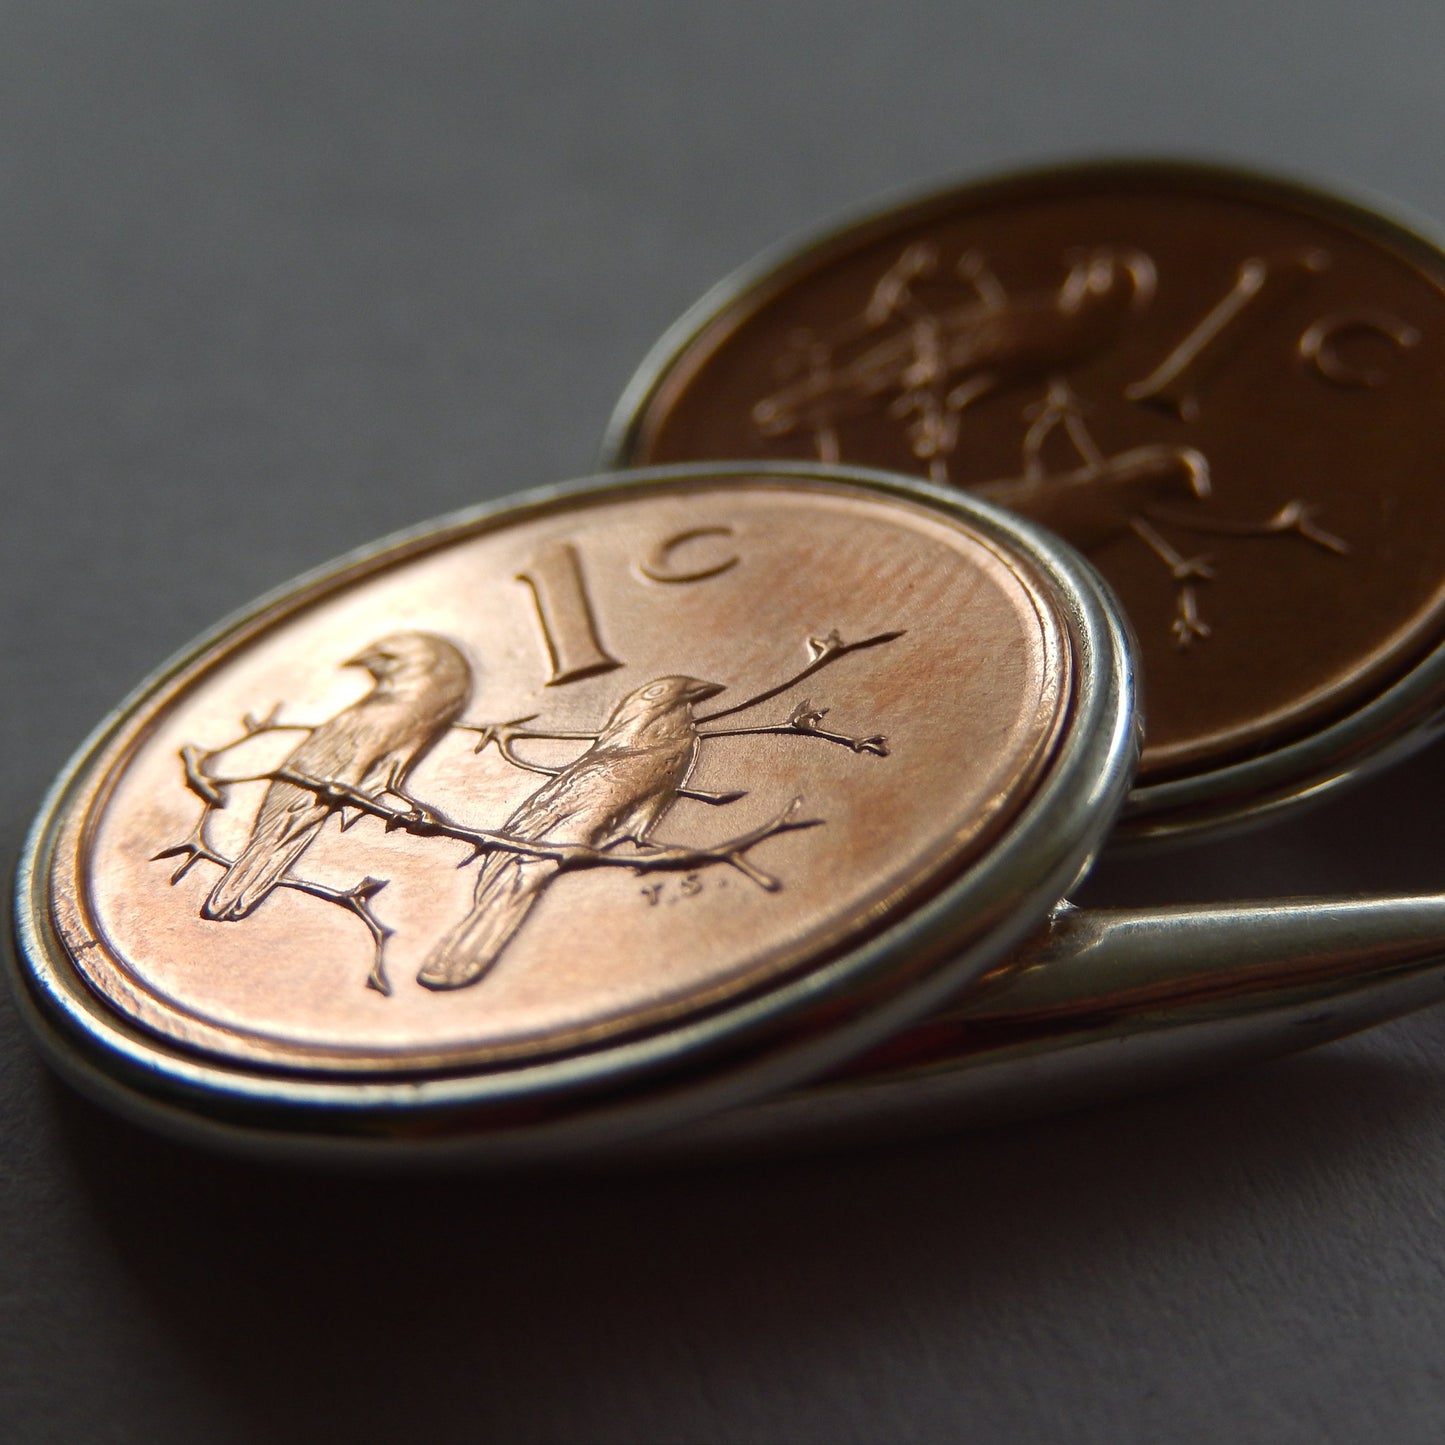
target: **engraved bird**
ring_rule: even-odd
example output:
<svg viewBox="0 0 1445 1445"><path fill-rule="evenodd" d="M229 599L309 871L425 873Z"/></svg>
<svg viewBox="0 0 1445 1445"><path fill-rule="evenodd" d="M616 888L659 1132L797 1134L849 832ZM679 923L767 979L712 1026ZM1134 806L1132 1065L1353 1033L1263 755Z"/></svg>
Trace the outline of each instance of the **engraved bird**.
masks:
<svg viewBox="0 0 1445 1445"><path fill-rule="evenodd" d="M511 814L501 830L522 841L580 844L602 851L628 839L641 846L676 799L694 766L700 739L692 706L723 691L722 685L676 674L654 679L623 696L588 750L542 785ZM560 868L556 860L495 852L481 864L471 911L432 951L418 975L418 982L431 989L455 989L475 983L493 966Z"/></svg>
<svg viewBox="0 0 1445 1445"><path fill-rule="evenodd" d="M890 287L880 282L856 338L842 338L822 365L807 347L803 355L812 358L803 376L760 401L753 410L753 420L766 436L784 435L800 425L826 430L840 421L870 411L885 397L893 397L891 413L904 418L928 409L929 399L941 396L944 412L953 415L987 394L1037 382L1084 359L1114 342L1129 317L1148 306L1156 286L1152 260L1141 252L1106 246L1083 253L1074 261L1060 286L1010 298L977 258L967 276L979 290L979 299L934 310L919 306L915 293L929 269L916 265Z"/></svg>
<svg viewBox="0 0 1445 1445"><path fill-rule="evenodd" d="M376 641L342 665L366 668L376 683L365 696L311 731L278 769L375 797L388 793L412 803L405 789L407 775L441 738L468 703L472 684L471 668L455 646L443 638L423 632L399 632ZM306 787L278 778L267 790L247 844L214 887L200 911L204 918L231 922L247 917L267 898L316 837L337 806Z"/></svg>

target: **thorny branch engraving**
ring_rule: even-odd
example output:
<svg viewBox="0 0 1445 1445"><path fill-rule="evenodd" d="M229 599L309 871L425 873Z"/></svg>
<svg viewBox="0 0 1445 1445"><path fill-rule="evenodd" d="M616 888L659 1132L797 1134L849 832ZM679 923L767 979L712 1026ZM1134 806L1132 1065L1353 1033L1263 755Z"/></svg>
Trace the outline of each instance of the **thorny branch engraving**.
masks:
<svg viewBox="0 0 1445 1445"><path fill-rule="evenodd" d="M480 863L472 909L432 950L417 977L425 988L452 989L476 983L492 967L549 884L563 872L618 867L636 874L728 867L764 891L777 892L783 883L751 860L751 851L772 837L821 826L824 820L802 816L803 798L795 795L764 823L709 847L660 842L652 832L679 798L724 807L746 796L746 791L706 792L688 785L702 741L723 737L773 735L821 740L860 755L888 756L883 735L852 736L823 727L828 710L801 699L782 720L750 726L705 727L769 703L848 655L894 642L902 632L884 632L850 643L836 631L807 638L807 664L781 682L722 710L698 717L695 706L723 691L723 686L680 675L653 679L623 696L598 730L559 730L536 725L536 715L477 726L458 721L471 691L470 669L455 646L429 633L405 633L382 639L349 662L370 670L376 684L363 699L315 727L281 722L279 704L264 716L246 715L240 736L214 749L189 744L179 751L184 782L202 808L188 835L154 856L174 861L173 886L204 862L222 871L201 912L206 919L231 923L246 918L278 887L334 904L358 919L370 936L373 958L367 986L390 995L385 949L393 934L374 904L387 880L369 876L344 889L296 875L291 869L329 819L338 816L343 833L365 816L380 821L386 831L465 844L470 851L458 867ZM470 826L410 792L406 775L450 730L471 733L476 755L493 747L509 767L547 779L497 829ZM240 784L269 785L246 847L232 858L215 846L210 826ZM244 741L270 733L300 735L299 743L278 767L259 772L226 774L219 762ZM565 766L543 766L517 750L533 740L586 744L580 755Z"/></svg>
<svg viewBox="0 0 1445 1445"><path fill-rule="evenodd" d="M1331 554L1346 555L1350 546L1318 524L1318 508L1297 497L1263 520L1210 516L1210 463L1198 448L1175 444L1148 444L1106 456L1087 427L1088 404L1069 385L1069 370L1112 347L1151 303L1158 285L1154 261L1142 250L1102 245L1076 253L1059 286L1010 295L982 252L967 249L950 266L938 246L928 241L908 245L877 279L858 314L828 329L795 331L776 365L778 385L754 405L750 419L760 437L807 436L820 460L834 464L844 458L846 425L860 417L882 415L895 425L914 462L935 482L960 486L1043 522L1087 552L1118 537L1132 537L1163 565L1175 587L1175 611L1168 627L1175 646L1189 648L1212 632L1200 608L1200 585L1216 577L1213 558L1178 551L1162 529L1198 535L1271 538L1292 535ZM986 398L1020 391L1035 396L1021 407L1021 468L1015 476L964 479L958 466L967 411ZM1241 268L1240 295L1230 293L1160 370L1171 384L1203 353L1268 278L1271 263L1254 257ZM1178 402L1153 376L1125 390L1126 398L1149 406ZM1324 252L1274 262L1278 269L1314 270L1330 264ZM1044 459L1048 444L1070 448L1078 465L1052 471ZM1403 347L1418 338L1387 317L1398 330L1386 333ZM1318 365L1321 376L1344 384L1337 363ZM1175 410L1186 420L1194 414L1188 394Z"/></svg>

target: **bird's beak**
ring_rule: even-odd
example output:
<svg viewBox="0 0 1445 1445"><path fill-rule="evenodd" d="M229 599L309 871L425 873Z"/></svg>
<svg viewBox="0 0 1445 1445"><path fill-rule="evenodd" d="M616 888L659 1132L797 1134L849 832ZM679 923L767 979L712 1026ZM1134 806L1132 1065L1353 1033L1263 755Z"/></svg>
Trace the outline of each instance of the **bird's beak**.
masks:
<svg viewBox="0 0 1445 1445"><path fill-rule="evenodd" d="M373 671L378 658L373 650L367 649L347 659L340 665L344 667L358 667Z"/></svg>
<svg viewBox="0 0 1445 1445"><path fill-rule="evenodd" d="M693 679L686 690L684 696L688 702L694 703L706 700L716 696L726 690L723 684Z"/></svg>

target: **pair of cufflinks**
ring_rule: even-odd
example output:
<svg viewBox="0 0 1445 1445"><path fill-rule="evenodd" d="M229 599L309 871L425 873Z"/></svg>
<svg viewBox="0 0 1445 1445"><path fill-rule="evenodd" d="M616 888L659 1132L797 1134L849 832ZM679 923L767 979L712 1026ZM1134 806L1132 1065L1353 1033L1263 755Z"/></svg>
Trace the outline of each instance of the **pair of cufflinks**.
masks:
<svg viewBox="0 0 1445 1445"><path fill-rule="evenodd" d="M1323 1040L1445 997L1445 895L1094 913L1062 901L1102 848L1145 847L1262 819L1422 743L1445 700L1445 448L1432 421L1445 364L1445 256L1419 237L1350 204L1275 181L1200 166L1103 164L1011 177L908 201L764 261L708 296L664 338L622 398L596 478L443 519L312 575L199 640L108 718L55 786L28 841L16 895L20 998L51 1062L90 1094L169 1131L276 1155L496 1163L774 1147L973 1123L1065 1106Z"/></svg>

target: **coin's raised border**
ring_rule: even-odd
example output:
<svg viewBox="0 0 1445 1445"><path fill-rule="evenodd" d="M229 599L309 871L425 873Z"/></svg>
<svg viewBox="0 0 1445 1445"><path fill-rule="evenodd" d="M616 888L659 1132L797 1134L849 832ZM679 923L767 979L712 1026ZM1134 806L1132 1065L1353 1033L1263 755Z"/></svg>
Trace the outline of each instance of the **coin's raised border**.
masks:
<svg viewBox="0 0 1445 1445"><path fill-rule="evenodd" d="M598 455L600 467L629 467L646 411L679 362L705 330L736 309L738 325L764 307L819 252L846 235L853 246L956 207L960 191L984 205L1042 185L1096 177L1103 183L1193 180L1327 214L1436 271L1445 273L1445 240L1430 221L1387 199L1216 161L1151 157L1105 157L994 173L974 180L952 180L882 195L771 245L708 290L656 340L627 382L607 424ZM1266 820L1296 802L1314 800L1426 746L1445 724L1445 641L1444 637L1373 697L1323 726L1250 757L1132 788L1109 848L1119 852L1162 841L1236 831Z"/></svg>
<svg viewBox="0 0 1445 1445"><path fill-rule="evenodd" d="M98 728L55 784L26 842L15 890L18 981L26 1015L58 1069L87 1092L156 1127L241 1148L314 1157L468 1158L498 1162L601 1146L628 1134L675 1124L813 1076L938 1005L1002 959L1044 916L1093 856L1122 802L1137 751L1133 680L1125 624L1093 570L1068 548L1000 509L885 473L802 464L654 468L533 492L403 532L309 574L221 624L159 669ZM50 921L50 876L57 838L77 784L137 703L184 670L194 656L246 621L254 622L298 591L386 552L435 543L437 535L500 513L683 480L757 479L770 477L828 483L938 508L1022 559L1058 590L1059 615L1075 651L1075 688L1069 721L1031 799L991 850L895 924L817 967L703 1017L599 1050L528 1066L390 1081L302 1078L233 1067L162 1044L105 1007L76 973Z"/></svg>

